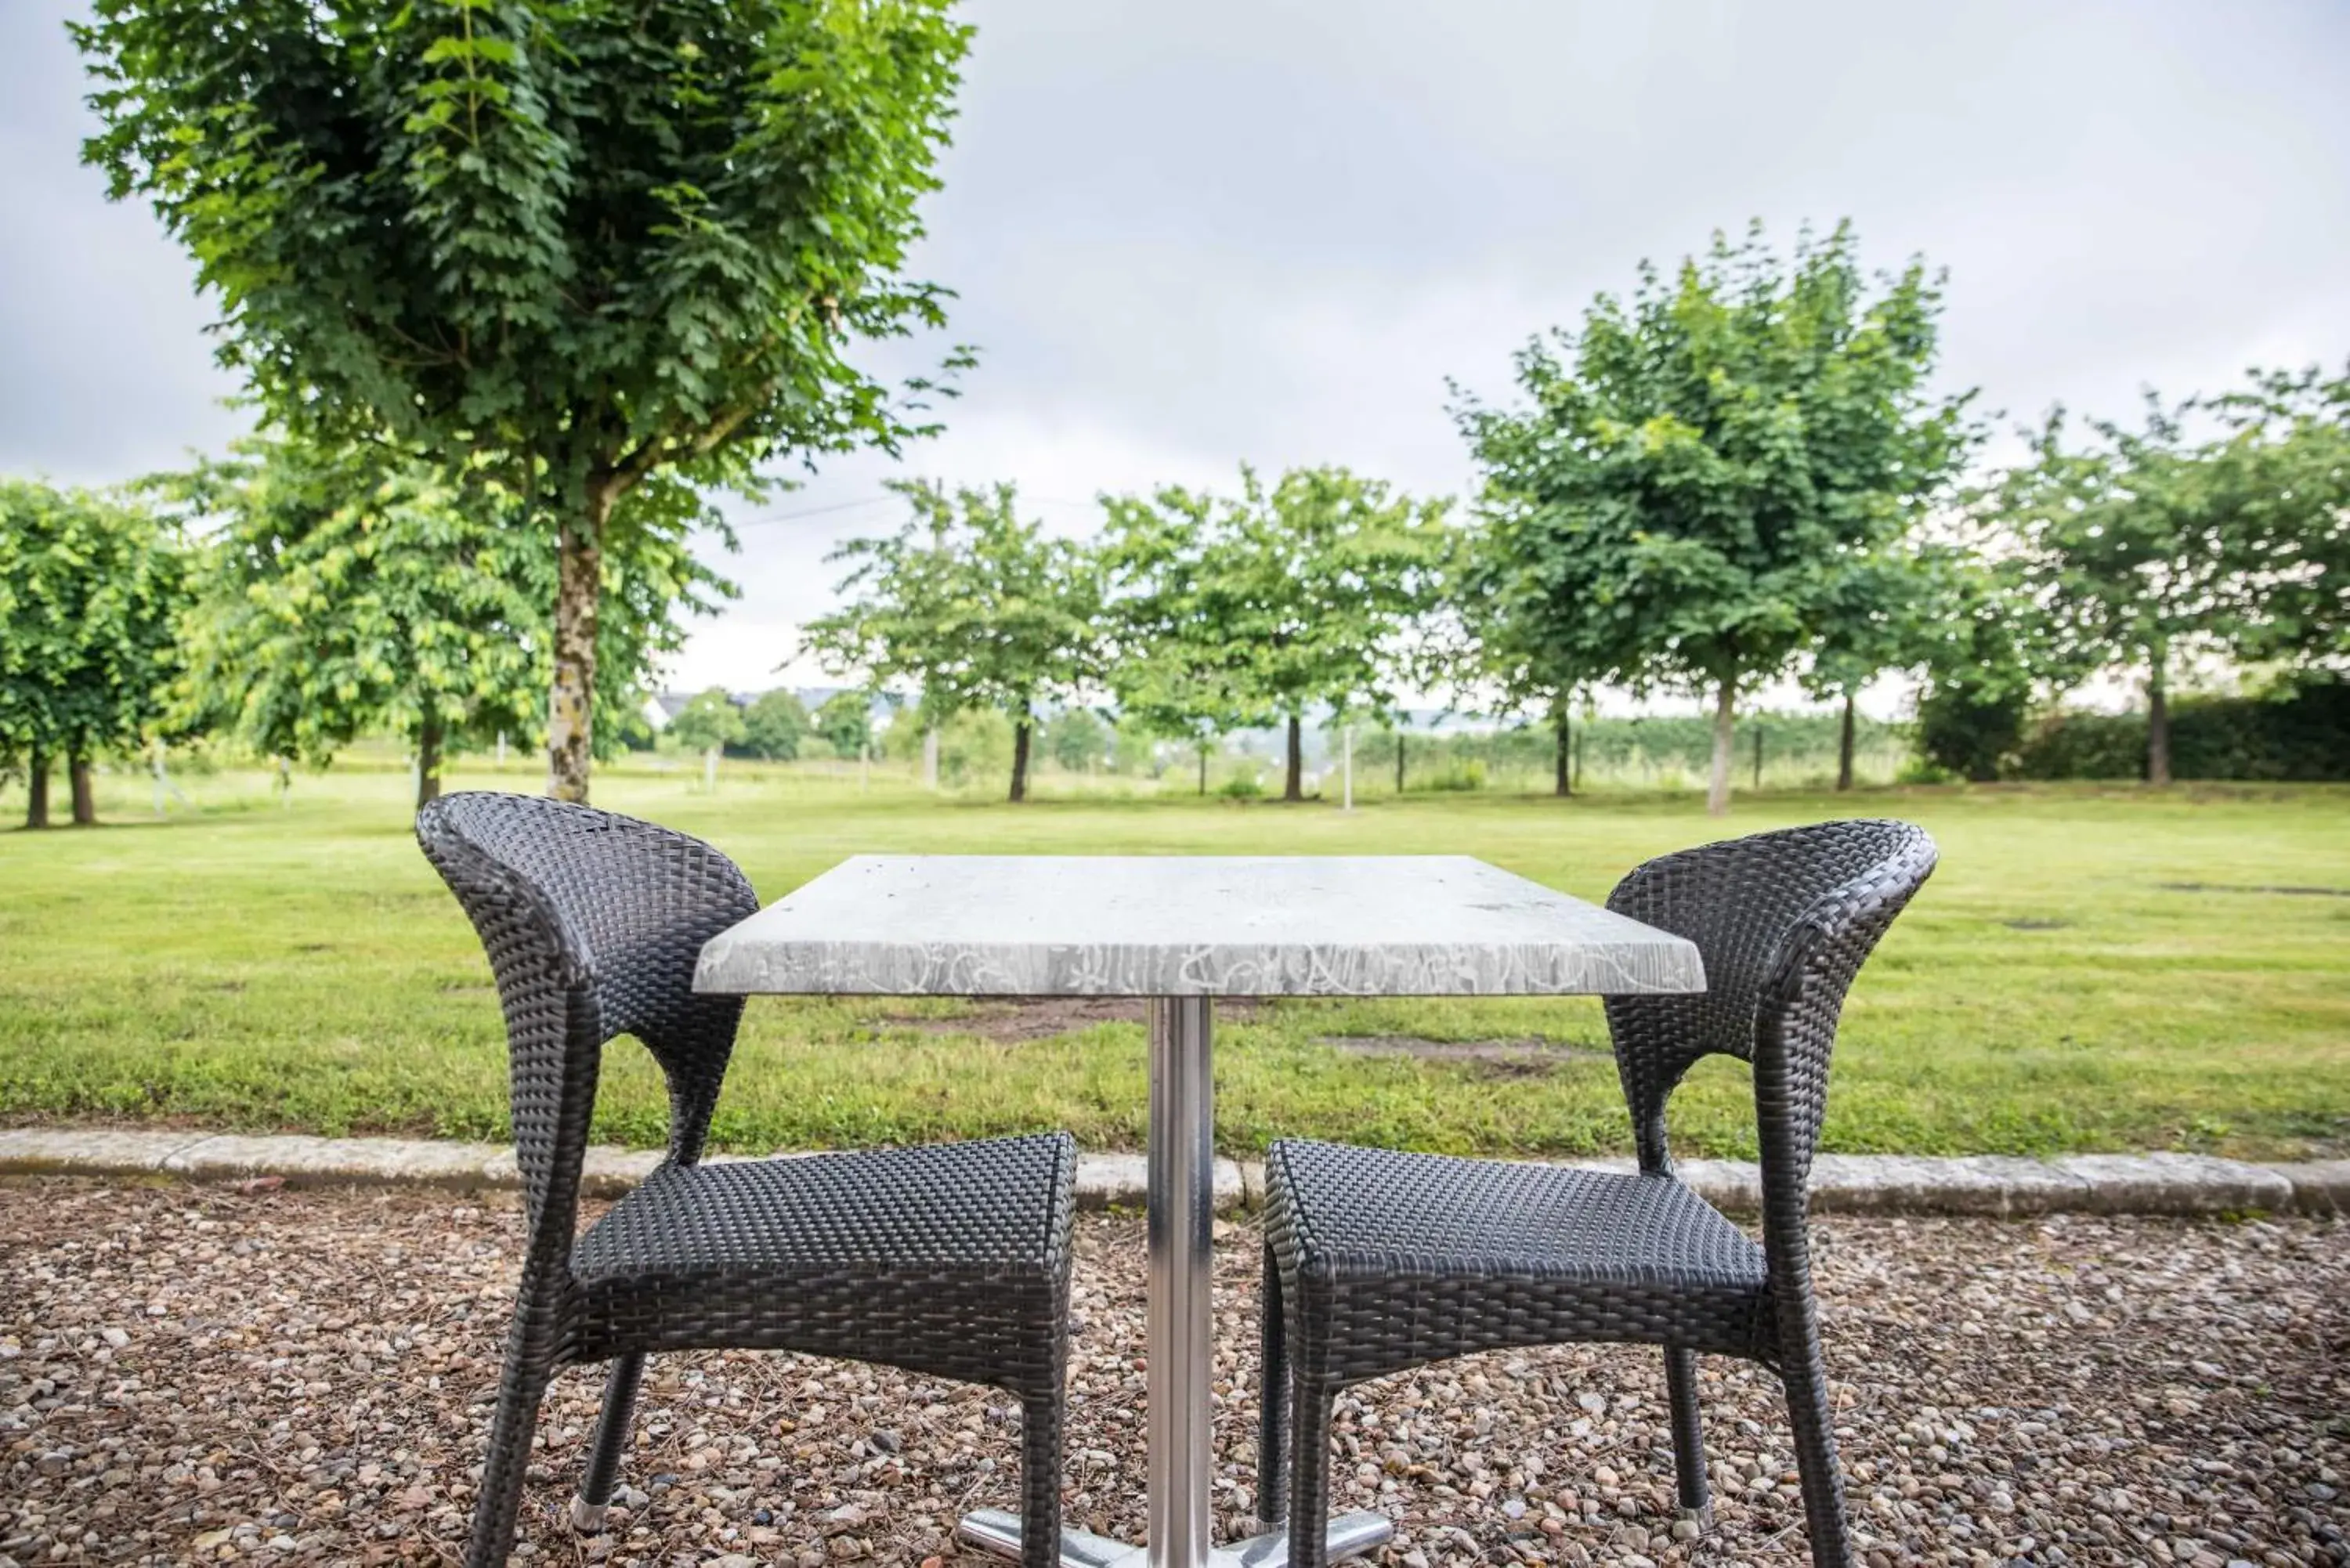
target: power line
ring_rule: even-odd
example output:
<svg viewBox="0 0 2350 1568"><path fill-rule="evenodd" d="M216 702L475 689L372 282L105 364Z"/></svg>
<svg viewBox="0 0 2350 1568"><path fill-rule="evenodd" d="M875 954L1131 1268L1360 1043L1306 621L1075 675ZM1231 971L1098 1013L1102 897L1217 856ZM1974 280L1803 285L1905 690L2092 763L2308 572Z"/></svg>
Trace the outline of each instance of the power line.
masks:
<svg viewBox="0 0 2350 1568"><path fill-rule="evenodd" d="M790 513L775 514L761 517L743 520L735 526L753 526L792 522L830 514L883 504L892 499L888 496L876 496L810 508Z"/></svg>

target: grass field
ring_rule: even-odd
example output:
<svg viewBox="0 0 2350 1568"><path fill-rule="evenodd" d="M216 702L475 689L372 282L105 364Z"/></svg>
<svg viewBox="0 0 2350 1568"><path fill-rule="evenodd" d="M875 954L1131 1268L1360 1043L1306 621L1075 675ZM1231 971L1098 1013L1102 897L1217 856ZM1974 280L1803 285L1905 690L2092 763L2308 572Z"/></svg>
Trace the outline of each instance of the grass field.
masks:
<svg viewBox="0 0 2350 1568"><path fill-rule="evenodd" d="M1943 867L1866 970L1846 1014L1825 1140L1834 1150L1934 1153L2178 1147L2275 1157L2350 1146L2350 792L2328 788L1890 791L1743 798L1724 827L1686 796L1554 800L1465 795L1378 800L1361 809L1107 796L1049 799L1021 807L929 797L898 780L738 771L710 796L684 774L600 774L597 801L709 837L740 860L768 899L854 852L1467 853L1594 899L1640 858L1711 837L1836 815L1900 815L1925 824L1942 844ZM106 780L99 829L0 833L0 1116L498 1137L505 1129L503 1036L485 965L469 929L413 846L400 775L302 775L282 810L255 774L192 782L202 814L152 822L143 780ZM1596 1002L1552 1001L1283 1003L1229 1016L1219 1033L1219 1141L1240 1152L1285 1131L1465 1152L1618 1152L1629 1140ZM1140 1025L1097 1016L1040 1039L995 1010L946 1002L754 1001L717 1122L717 1141L736 1148L896 1142L1064 1125L1094 1147L1139 1145L1145 1097ZM1739 1064L1703 1067L1673 1106L1686 1152L1751 1153L1750 1105ZM666 1106L645 1054L624 1044L608 1059L597 1133L608 1141L657 1143ZM453 785L532 787L520 770L459 776ZM1331 1039L1373 1040L1387 1054L1339 1048Z"/></svg>

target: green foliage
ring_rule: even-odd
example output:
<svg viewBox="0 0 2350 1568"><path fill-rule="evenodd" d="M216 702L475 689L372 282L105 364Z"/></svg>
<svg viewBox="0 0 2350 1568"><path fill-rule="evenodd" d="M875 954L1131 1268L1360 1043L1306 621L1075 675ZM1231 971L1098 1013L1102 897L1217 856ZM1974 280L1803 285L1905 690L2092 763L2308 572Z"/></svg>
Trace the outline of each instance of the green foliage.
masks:
<svg viewBox="0 0 2350 1568"><path fill-rule="evenodd" d="M1954 681L1929 687L1919 697L1917 711L1917 745L1922 757L1951 776L1971 782L1992 782L2010 769L2025 733L2030 692L2023 686L1978 685Z"/></svg>
<svg viewBox="0 0 2350 1568"><path fill-rule="evenodd" d="M124 499L0 478L0 766L18 768L63 757L85 763L101 751L133 747L165 719L166 689L179 664L172 628L184 589L185 557L173 531Z"/></svg>
<svg viewBox="0 0 2350 1568"><path fill-rule="evenodd" d="M189 667L177 687L180 712L192 727L230 729L261 752L323 764L363 732L389 729L430 759L449 744L539 732L553 657L550 618L556 569L553 542L516 524L517 497L480 470L460 482L416 454L373 440L332 446L274 434L242 443L233 458L157 482L205 536L185 631ZM632 524L605 560L607 607L598 623L598 682L607 703L631 707L657 658L681 646L683 615L707 612L733 587L697 563L686 545L690 529L712 523L696 493L666 476L638 489L624 505Z"/></svg>
<svg viewBox="0 0 2350 1568"><path fill-rule="evenodd" d="M2249 389L2213 400L2228 433L2206 453L2206 486L2214 510L2227 519L2220 531L2235 590L2231 649L2240 659L2282 663L2298 672L2338 675L2350 669L2350 371L2332 379L2314 368L2299 373L2255 372Z"/></svg>
<svg viewBox="0 0 2350 1568"><path fill-rule="evenodd" d="M1592 680L1721 694L1725 724L1729 693L1776 676L1832 625L1855 594L1854 564L1894 545L1942 493L1976 439L1963 396L1937 400L1925 389L1937 348L1939 285L1916 262L1870 296L1848 224L1822 241L1805 234L1784 262L1753 232L1736 247L1717 234L1712 249L1668 277L1645 265L1629 303L1603 295L1586 310L1580 332L1530 344L1517 358L1523 407L1511 412L1466 404L1459 420L1484 473L1476 577L1503 630L1501 667L1524 670L1520 684L1555 687Z"/></svg>
<svg viewBox="0 0 2350 1568"><path fill-rule="evenodd" d="M751 757L785 762L798 757L803 739L810 731L810 718L797 696L788 689L775 688L762 694L743 711L744 732L739 749Z"/></svg>
<svg viewBox="0 0 2350 1568"><path fill-rule="evenodd" d="M1021 521L1013 485L947 493L942 486L903 482L891 486L910 502L914 515L895 536L849 541L828 558L853 564L837 588L848 602L805 627L802 647L837 675L860 671L874 688L903 680L920 688L919 718L928 725L972 709L1002 712L1015 728L1015 759L1024 763L1025 738L1036 703L1074 695L1095 677L1098 662L1094 628L1102 598L1097 569L1087 552L1068 541L1045 538L1040 524ZM1025 775L1014 763L1013 798L1024 794Z"/></svg>
<svg viewBox="0 0 2350 1568"><path fill-rule="evenodd" d="M235 456L164 483L207 535L186 632L189 660L178 698L192 725L233 732L261 753L323 765L363 732L387 728L413 746L533 732L545 686L545 603L533 592L545 576L525 565L535 541L500 526L486 491L466 498L429 466L366 441L327 450L275 437L242 443Z"/></svg>
<svg viewBox="0 0 2350 1568"><path fill-rule="evenodd" d="M2144 673L2151 702L2161 704L2174 658L2195 646L2215 647L2230 629L2229 572L2223 516L2210 504L2204 458L2188 441L2183 423L2192 405L2168 410L2149 394L2143 431L2131 431L2109 421L2093 421L2087 442L2068 443L2063 410L2051 414L2035 436L2033 461L2004 474L1993 493L1994 514L2019 544L2026 583L2059 649L2081 669ZM2158 782L2167 782L2167 763L2155 763Z"/></svg>
<svg viewBox="0 0 2350 1568"><path fill-rule="evenodd" d="M1270 491L1244 466L1237 499L1167 487L1152 496L1107 498L1107 559L1117 659L1110 672L1122 716L1159 735L1191 742L1326 707L1340 715L1386 712L1410 659L1403 639L1433 607L1448 543L1444 501L1417 501L1336 467L1290 471Z"/></svg>
<svg viewBox="0 0 2350 1568"><path fill-rule="evenodd" d="M743 742L748 732L743 714L723 687L712 687L694 696L671 720L668 732L682 749L696 754L717 751Z"/></svg>
<svg viewBox="0 0 2350 1568"><path fill-rule="evenodd" d="M2177 778L2193 780L2350 782L2350 683L2327 680L2272 699L2187 695L2170 710L2173 769ZM2018 747L2010 775L2024 779L2140 779L2146 767L2147 718L2144 712L2112 714L2057 711L2041 718Z"/></svg>
<svg viewBox="0 0 2350 1568"><path fill-rule="evenodd" d="M1044 743L1046 752L1060 767L1070 772L1083 772L1108 757L1112 748L1113 732L1091 709L1069 708L1055 715L1045 726Z"/></svg>
<svg viewBox="0 0 2350 1568"><path fill-rule="evenodd" d="M107 171L113 197L143 197L197 261L199 282L222 308L219 357L289 429L337 441L390 431L452 469L478 461L509 476L523 501L515 521L560 535L567 589L555 603L558 635L551 753L558 793L585 795L598 549L624 536L612 508L655 473L755 489L757 465L775 457L895 441L910 429L896 397L849 361L854 344L941 322L941 290L899 278L941 143L968 33L938 0L857 5L714 6L701 0L344 0L326 9L282 0L100 0L73 32L98 82L87 160Z"/></svg>
<svg viewBox="0 0 2350 1568"><path fill-rule="evenodd" d="M840 757L850 758L861 755L872 741L870 694L861 689L836 692L820 704L814 719L815 729Z"/></svg>

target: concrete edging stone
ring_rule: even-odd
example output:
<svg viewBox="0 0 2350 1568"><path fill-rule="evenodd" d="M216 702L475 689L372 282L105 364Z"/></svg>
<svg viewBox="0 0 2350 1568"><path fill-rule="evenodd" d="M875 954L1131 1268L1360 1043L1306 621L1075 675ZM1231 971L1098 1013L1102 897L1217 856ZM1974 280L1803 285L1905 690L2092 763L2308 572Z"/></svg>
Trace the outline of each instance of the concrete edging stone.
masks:
<svg viewBox="0 0 2350 1568"><path fill-rule="evenodd" d="M2046 1160L2005 1156L1927 1157L1821 1155L1814 1161L1810 1186L1814 1210L1826 1214L2024 1216L2060 1212L2181 1216L2258 1212L2350 1213L2350 1159L2265 1166L2195 1154L2078 1155ZM505 1189L520 1185L514 1152L506 1146L415 1139L205 1134L189 1129L0 1127L0 1174L161 1175L193 1180L281 1179L290 1185L424 1185L459 1189ZM1106 1153L1081 1156L1077 1185L1084 1208L1140 1207L1148 1168L1140 1154ZM1727 1213L1752 1214L1760 1204L1758 1168L1746 1161L1690 1160L1676 1168L1682 1179ZM590 1196L613 1197L639 1182L659 1162L660 1152L598 1146L588 1151L582 1189ZM1219 1208L1253 1208L1264 1193L1262 1165L1220 1158L1214 1166ZM1580 1168L1629 1170L1628 1160L1562 1161Z"/></svg>

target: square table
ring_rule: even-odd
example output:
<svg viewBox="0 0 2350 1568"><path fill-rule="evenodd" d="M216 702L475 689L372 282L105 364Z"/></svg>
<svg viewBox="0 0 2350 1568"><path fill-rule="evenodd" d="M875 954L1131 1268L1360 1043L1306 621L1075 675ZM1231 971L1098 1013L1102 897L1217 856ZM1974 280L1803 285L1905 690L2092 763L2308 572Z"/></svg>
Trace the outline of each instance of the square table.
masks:
<svg viewBox="0 0 2350 1568"><path fill-rule="evenodd" d="M1627 994L1703 991L1702 963L1692 943L1465 857L1284 857L857 856L712 940L702 951L694 986L709 992L1023 997L1118 996L1149 999L1147 1393L1148 1544L1141 1547L1065 1529L1063 1562L1076 1568L1277 1567L1287 1555L1283 1533L1218 1548L1210 1540L1211 1238L1212 1217L1211 1005L1214 997ZM1385 1515L1361 1511L1329 1521L1329 1556L1358 1554L1392 1535ZM1009 1557L1020 1554L1017 1516L991 1509L962 1521L963 1538Z"/></svg>

